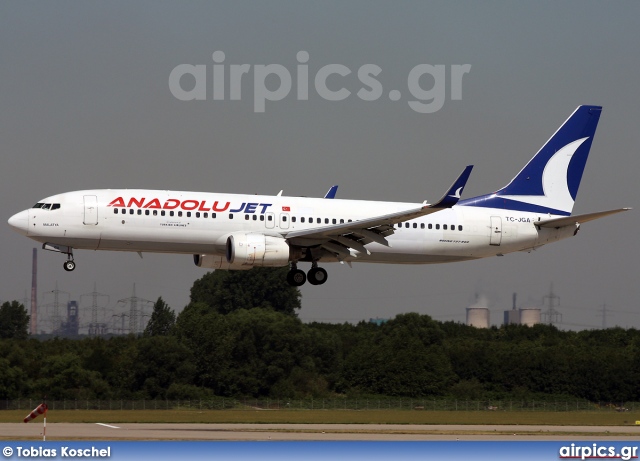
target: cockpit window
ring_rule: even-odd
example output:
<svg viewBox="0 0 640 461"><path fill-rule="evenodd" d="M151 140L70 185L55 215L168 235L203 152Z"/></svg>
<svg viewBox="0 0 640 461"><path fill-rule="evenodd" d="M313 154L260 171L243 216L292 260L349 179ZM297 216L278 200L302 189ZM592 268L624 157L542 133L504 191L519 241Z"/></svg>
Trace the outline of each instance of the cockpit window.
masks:
<svg viewBox="0 0 640 461"><path fill-rule="evenodd" d="M48 210L56 210L61 208L61 205L58 203L50 204L52 203L39 203L41 202L34 204L33 208L38 208Z"/></svg>

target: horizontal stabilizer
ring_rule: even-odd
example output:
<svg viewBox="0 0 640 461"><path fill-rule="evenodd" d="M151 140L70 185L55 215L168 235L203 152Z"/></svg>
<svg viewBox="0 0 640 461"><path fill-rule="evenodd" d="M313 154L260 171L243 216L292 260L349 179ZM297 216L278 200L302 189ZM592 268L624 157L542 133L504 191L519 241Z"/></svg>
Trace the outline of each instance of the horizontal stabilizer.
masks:
<svg viewBox="0 0 640 461"><path fill-rule="evenodd" d="M622 209L617 209L599 212L584 214L552 219L537 221L535 225L541 228L558 228L575 225L577 222L579 224L622 212L631 210L633 208L620 208Z"/></svg>

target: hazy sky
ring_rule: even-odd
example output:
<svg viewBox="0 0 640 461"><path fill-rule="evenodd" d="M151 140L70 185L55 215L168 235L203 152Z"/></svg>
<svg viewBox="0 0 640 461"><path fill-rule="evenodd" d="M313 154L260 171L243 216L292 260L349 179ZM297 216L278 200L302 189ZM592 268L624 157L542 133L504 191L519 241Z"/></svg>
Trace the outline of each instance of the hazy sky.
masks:
<svg viewBox="0 0 640 461"><path fill-rule="evenodd" d="M638 58L640 4L636 2L438 2L246 2L39 2L7 1L0 3L0 128L2 151L0 214L4 220L45 197L66 191L99 188L145 188L223 192L322 196L332 184L339 184L338 198L420 202L437 199L466 164L476 165L464 194L465 198L496 190L508 182L580 103L603 105L604 109L573 213L583 213L639 204L640 65ZM577 237L532 252L448 265L415 266L326 264L330 279L322 286L304 285L301 318L307 320L354 321L414 311L442 320L464 321L465 310L478 294L488 300L493 324L502 322L502 311L511 307L512 292L517 292L519 307L539 307L552 281L567 328L596 327L603 323L598 311L605 302L610 311L607 324L640 328L640 286L638 278L640 210L585 224ZM76 251L76 272L63 271L63 255L39 250L39 303L49 303L56 283L74 299L94 288L111 296L111 304L130 295L135 281L138 296L154 300L161 295L176 311L185 307L192 282L206 273L193 265L192 256ZM31 250L38 244L13 232L5 223L0 228L4 264L0 270L0 300L22 299L31 282ZM407 80L411 70L420 64L445 65L446 95L442 110L425 114L411 110ZM281 64L292 74L293 88L281 101L266 103L265 113L254 113L254 65ZM226 65L250 64L252 70L242 79L241 100L213 99L213 52L224 51ZM169 74L180 64L206 65L207 100L179 101L169 89ZM344 87L352 93L342 101L324 100L314 88L314 76L328 64L340 64L352 71L346 76L332 75L327 82L333 92ZM382 96L371 102L359 98L358 69L367 63L381 67ZM309 100L297 98L297 53L308 52ZM468 64L472 67L462 80L462 100L451 100L451 66ZM272 75L265 84L273 92L280 81ZM435 80L427 75L418 81L427 90ZM186 90L196 81L185 76L180 82ZM393 88L402 94L396 102L388 96Z"/></svg>

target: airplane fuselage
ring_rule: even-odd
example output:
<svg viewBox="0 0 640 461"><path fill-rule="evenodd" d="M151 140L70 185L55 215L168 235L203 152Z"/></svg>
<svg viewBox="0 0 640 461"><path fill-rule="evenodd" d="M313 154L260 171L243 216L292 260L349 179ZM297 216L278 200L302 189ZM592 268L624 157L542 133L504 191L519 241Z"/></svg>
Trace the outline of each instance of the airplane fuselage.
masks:
<svg viewBox="0 0 640 461"><path fill-rule="evenodd" d="M48 205L60 204L56 209L39 207L25 210L28 215L27 236L39 242L63 245L78 249L145 252L224 255L228 236L233 233L259 233L281 238L293 230L318 228L416 208L416 203L384 202L296 197L143 190L90 190L65 193L50 197L39 202ZM475 259L531 249L573 235L576 229L538 229L534 222L554 216L498 209L456 206L429 215L395 224L393 234L387 237L389 246L373 242L367 246L370 254L362 252L344 259L358 262L416 264L440 263ZM301 238L290 242L294 246L298 243L305 246L314 244ZM335 257L322 256L324 262L339 261Z"/></svg>

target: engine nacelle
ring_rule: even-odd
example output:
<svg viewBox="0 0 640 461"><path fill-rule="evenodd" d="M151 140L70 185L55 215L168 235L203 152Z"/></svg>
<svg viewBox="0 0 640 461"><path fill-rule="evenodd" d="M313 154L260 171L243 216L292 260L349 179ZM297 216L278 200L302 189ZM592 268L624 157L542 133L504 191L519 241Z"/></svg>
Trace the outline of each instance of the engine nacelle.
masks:
<svg viewBox="0 0 640 461"><path fill-rule="evenodd" d="M246 267L260 266L261 267L277 267L288 266L290 259L290 247L284 238L254 233L236 233L231 235L227 238L226 247L226 261L230 264L236 266L240 265Z"/></svg>
<svg viewBox="0 0 640 461"><path fill-rule="evenodd" d="M231 264L227 262L225 257L216 255L198 254L193 255L195 265L199 267L204 268L223 270L248 270L252 268L251 266L247 266L241 265Z"/></svg>

